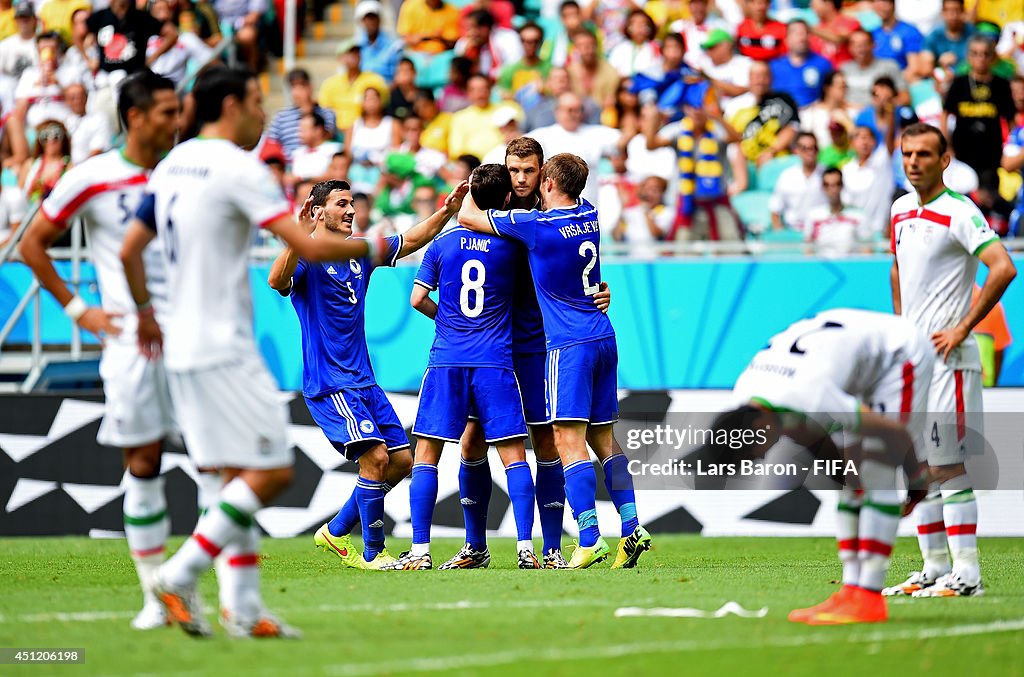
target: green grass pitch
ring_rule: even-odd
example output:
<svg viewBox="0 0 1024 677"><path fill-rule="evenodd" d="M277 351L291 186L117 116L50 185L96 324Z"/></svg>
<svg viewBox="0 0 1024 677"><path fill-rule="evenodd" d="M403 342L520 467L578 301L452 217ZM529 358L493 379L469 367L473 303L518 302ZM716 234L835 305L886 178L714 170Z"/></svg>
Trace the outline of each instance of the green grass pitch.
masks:
<svg viewBox="0 0 1024 677"><path fill-rule="evenodd" d="M817 603L834 590L839 571L834 542L828 539L705 538L655 535L655 547L634 570L610 571L605 564L587 571L521 571L514 569L514 542L492 541L492 569L480 571L362 572L342 569L338 560L313 548L311 538L265 541L264 595L270 607L306 634L301 642L229 640L216 625L214 639L194 641L176 628L139 633L127 626L141 599L124 542L80 539L0 539L0 647L85 648L85 665L0 667L0 675L284 675L535 674L539 675L824 674L859 675L934 674L1024 675L1024 562L1021 539L983 539L981 546L987 596L976 599L898 599L890 605L890 622L881 625L811 628L786 621L790 609ZM765 618L616 618L613 611L620 606L717 608L732 600L749 609L768 608ZM889 580L903 576L916 562L916 542L900 539ZM437 562L456 552L458 542L437 540L432 548ZM215 599L213 576L203 580L204 599L211 608ZM393 539L389 546L395 553L406 544Z"/></svg>

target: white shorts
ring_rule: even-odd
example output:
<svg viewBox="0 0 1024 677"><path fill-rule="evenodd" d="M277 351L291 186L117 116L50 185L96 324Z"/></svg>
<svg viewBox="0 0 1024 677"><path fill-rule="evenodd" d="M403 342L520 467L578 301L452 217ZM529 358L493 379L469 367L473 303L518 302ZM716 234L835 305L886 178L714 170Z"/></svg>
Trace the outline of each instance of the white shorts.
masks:
<svg viewBox="0 0 1024 677"><path fill-rule="evenodd" d="M917 458L923 460L926 452L924 435L932 380L934 371L931 350L889 370L876 385L873 391L866 399L871 409L876 412L899 416L900 421L904 423L913 441Z"/></svg>
<svg viewBox="0 0 1024 677"><path fill-rule="evenodd" d="M174 432L175 427L166 374L162 360L150 361L143 357L134 343L109 342L104 348L100 362L99 371L102 379L105 398L105 412L96 437L100 444L123 448L132 448L159 441Z"/></svg>
<svg viewBox="0 0 1024 677"><path fill-rule="evenodd" d="M199 370L180 372L168 371L168 379L172 398L187 450L196 466L202 468L225 468L266 469L288 467L293 464L293 452L287 442L287 427L290 421L287 404L261 358L251 355L237 361Z"/></svg>
<svg viewBox="0 0 1024 677"><path fill-rule="evenodd" d="M957 369L952 369L943 362L940 357L935 360L928 405L930 420L926 423L925 445L929 465L937 467L965 463L968 453L982 453L982 449L970 450L965 442L969 439L978 440L983 433L982 375L980 371Z"/></svg>

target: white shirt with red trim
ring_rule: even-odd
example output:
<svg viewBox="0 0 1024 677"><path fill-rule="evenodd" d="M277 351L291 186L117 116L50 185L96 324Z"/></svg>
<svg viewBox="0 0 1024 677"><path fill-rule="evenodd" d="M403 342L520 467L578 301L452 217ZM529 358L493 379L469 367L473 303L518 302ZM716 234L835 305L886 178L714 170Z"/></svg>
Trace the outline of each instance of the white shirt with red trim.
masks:
<svg viewBox="0 0 1024 677"><path fill-rule="evenodd" d="M102 307L109 312L121 313L122 332L117 341L134 344L136 323L135 304L129 290L120 257L123 240L146 187L148 171L126 159L119 148L94 157L72 168L62 176L40 207L44 216L55 224L67 228L76 217L83 220L99 286ZM157 246L150 246L145 253L148 287L158 314L162 317L165 307L166 291L165 268Z"/></svg>
<svg viewBox="0 0 1024 677"><path fill-rule="evenodd" d="M163 242L168 274L168 320L165 326L164 358L167 369L181 371L212 367L258 353L254 335L248 252L256 226L262 227L293 211L271 172L259 159L227 140L196 138L175 147L153 172L148 189L154 195L157 230Z"/></svg>
<svg viewBox="0 0 1024 677"><path fill-rule="evenodd" d="M861 404L869 400L876 388L893 369L903 370L906 363L918 364L930 346L920 330L906 318L886 313L854 309L832 309L796 323L770 339L769 346L759 352L739 377L733 391L734 404L738 406L754 400L775 410L789 410L809 415L825 427L838 424L851 431L857 431Z"/></svg>
<svg viewBox="0 0 1024 677"><path fill-rule="evenodd" d="M916 193L909 193L897 199L891 209L891 247L898 265L902 313L929 336L936 332L952 328L961 321L970 308L972 290L978 270L978 256L983 249L999 239L977 207L969 198L947 189L936 198L922 207ZM956 349L952 351L946 363L949 368L981 371L980 357L975 339L972 334Z"/></svg>
<svg viewBox="0 0 1024 677"><path fill-rule="evenodd" d="M834 213L829 206L813 208L809 213L804 225L804 234L806 241L816 243L816 253L827 258L835 258L845 256L854 250L858 240L867 240L870 234L866 232L864 214L858 209L845 207L838 213Z"/></svg>

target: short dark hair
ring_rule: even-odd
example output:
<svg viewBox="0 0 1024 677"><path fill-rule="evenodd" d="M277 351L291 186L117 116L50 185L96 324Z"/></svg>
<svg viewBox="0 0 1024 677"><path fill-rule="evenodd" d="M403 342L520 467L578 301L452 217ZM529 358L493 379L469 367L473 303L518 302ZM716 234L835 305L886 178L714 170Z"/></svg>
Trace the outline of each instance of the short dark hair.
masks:
<svg viewBox="0 0 1024 677"><path fill-rule="evenodd" d="M895 82L892 77L883 75L877 78L872 84L872 88L879 86L883 86L889 88L894 94L898 92L898 89Z"/></svg>
<svg viewBox="0 0 1024 677"><path fill-rule="evenodd" d="M467 15L467 19L477 25L482 27L493 28L495 24L495 20L491 12L485 9L477 9L472 11Z"/></svg>
<svg viewBox="0 0 1024 677"><path fill-rule="evenodd" d="M285 163L283 159L279 156L274 155L265 159L264 162L267 166L275 166L280 167L282 171L285 169Z"/></svg>
<svg viewBox="0 0 1024 677"><path fill-rule="evenodd" d="M686 41L684 36L680 33L668 33L664 38L662 42L663 46L670 42L676 42L682 46L685 51L686 45Z"/></svg>
<svg viewBox="0 0 1024 677"><path fill-rule="evenodd" d="M353 193L352 200L353 204L357 202L364 201L368 203L370 202L370 197L365 193L361 192Z"/></svg>
<svg viewBox="0 0 1024 677"><path fill-rule="evenodd" d="M559 15L565 9L569 7L575 7L576 9L580 9L579 3L575 0L564 0L559 7Z"/></svg>
<svg viewBox="0 0 1024 677"><path fill-rule="evenodd" d="M154 95L156 91L165 90L175 91L175 86L172 80L146 69L144 69L124 79L118 97L118 116L123 128L127 129L127 113L132 108L136 108L144 112L149 110L155 103Z"/></svg>
<svg viewBox="0 0 1024 677"><path fill-rule="evenodd" d="M589 169L585 161L580 157L570 153L561 153L552 157L543 165L541 173L542 179L552 179L557 189L571 199L578 199L586 185Z"/></svg>
<svg viewBox="0 0 1024 677"><path fill-rule="evenodd" d="M295 68L287 73L286 80L290 86L298 83L311 84L311 78L309 72L302 68Z"/></svg>
<svg viewBox="0 0 1024 677"><path fill-rule="evenodd" d="M835 78L844 74L838 70L831 70L824 76L822 80L823 90L828 88L832 86Z"/></svg>
<svg viewBox="0 0 1024 677"><path fill-rule="evenodd" d="M902 132L902 137L915 136L919 136L931 134L936 136L939 141L939 156L945 155L948 149L948 144L945 136L940 129L927 123L917 122L906 127Z"/></svg>
<svg viewBox="0 0 1024 677"><path fill-rule="evenodd" d="M481 165L481 161L477 156L470 154L462 154L456 158L456 161L465 164L471 172L473 171Z"/></svg>
<svg viewBox="0 0 1024 677"><path fill-rule="evenodd" d="M817 136L813 132L807 131L801 131L794 137L794 145L798 144L801 139L808 138L814 141L815 147L819 147Z"/></svg>
<svg viewBox="0 0 1024 677"><path fill-rule="evenodd" d="M831 0L832 3L834 7L839 12L842 8L843 0Z"/></svg>
<svg viewBox="0 0 1024 677"><path fill-rule="evenodd" d="M544 165L544 153L541 144L532 137L524 136L513 139L507 144L505 156L506 160L511 156L522 158L527 158L533 156L537 156L539 165Z"/></svg>
<svg viewBox="0 0 1024 677"><path fill-rule="evenodd" d="M838 167L832 166L825 169L822 175L823 181L824 184L824 178L831 175L838 175L840 178L840 182L842 185L842 171Z"/></svg>
<svg viewBox="0 0 1024 677"><path fill-rule="evenodd" d="M315 111L311 111L302 115L300 119L310 118L315 128L321 128L326 129L326 121L324 117L319 113Z"/></svg>
<svg viewBox="0 0 1024 677"><path fill-rule="evenodd" d="M473 60L465 56L455 56L451 62L451 67L462 77L468 81L473 72L474 66Z"/></svg>
<svg viewBox="0 0 1024 677"><path fill-rule="evenodd" d="M521 36L524 31L531 29L539 31L541 35L541 40L543 40L545 33L543 27L534 21L530 20L524 23L523 25L518 28L518 34Z"/></svg>
<svg viewBox="0 0 1024 677"><path fill-rule="evenodd" d="M402 57L398 63L400 65L407 64L412 67L415 72L416 70L416 65L414 61L408 57Z"/></svg>
<svg viewBox="0 0 1024 677"><path fill-rule="evenodd" d="M863 34L868 38L871 43L874 43L875 41L874 35L869 31L862 28L857 28L851 32L850 37L856 34Z"/></svg>
<svg viewBox="0 0 1024 677"><path fill-rule="evenodd" d="M946 4L948 2L953 2L960 6L962 9L965 5L965 1L963 0L942 0L942 4Z"/></svg>
<svg viewBox="0 0 1024 677"><path fill-rule="evenodd" d="M321 207L325 206L328 196L333 192L337 190L346 191L351 191L351 186L346 180L331 180L323 181L315 184L312 189L311 193L312 199L312 206L317 206Z"/></svg>
<svg viewBox="0 0 1024 677"><path fill-rule="evenodd" d="M195 83L192 92L195 103L195 111L196 123L200 126L207 123L215 122L221 118L224 102L229 96L233 96L240 102L245 100L248 82L256 77L250 70L238 67L217 66L200 74Z"/></svg>
<svg viewBox="0 0 1024 677"><path fill-rule="evenodd" d="M469 180L471 193L474 201L480 209L501 209L505 206L508 196L512 190L512 184L508 169L503 165L492 163L480 165L472 173Z"/></svg>

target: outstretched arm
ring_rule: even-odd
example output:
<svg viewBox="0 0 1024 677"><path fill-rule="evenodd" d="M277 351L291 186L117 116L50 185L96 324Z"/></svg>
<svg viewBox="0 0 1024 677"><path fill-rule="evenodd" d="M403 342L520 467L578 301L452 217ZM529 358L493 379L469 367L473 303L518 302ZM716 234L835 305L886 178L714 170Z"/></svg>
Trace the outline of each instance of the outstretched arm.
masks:
<svg viewBox="0 0 1024 677"><path fill-rule="evenodd" d="M403 234L403 244L399 254L399 258L409 255L417 251L427 244L436 236L452 217L458 213L469 190L469 185L467 181L462 181L452 192L445 201L444 207L411 228Z"/></svg>

